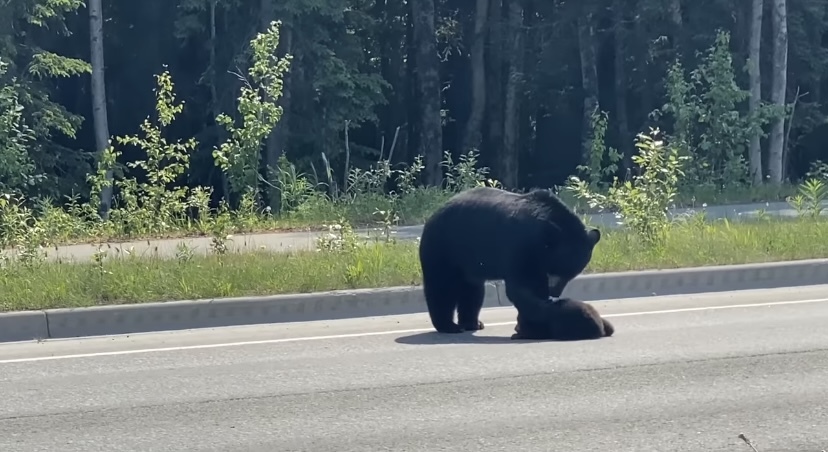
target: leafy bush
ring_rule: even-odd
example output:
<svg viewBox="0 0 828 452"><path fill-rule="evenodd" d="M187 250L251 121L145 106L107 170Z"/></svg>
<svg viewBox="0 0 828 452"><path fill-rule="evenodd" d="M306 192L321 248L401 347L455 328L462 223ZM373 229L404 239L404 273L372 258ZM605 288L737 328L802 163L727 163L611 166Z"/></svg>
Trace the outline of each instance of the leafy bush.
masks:
<svg viewBox="0 0 828 452"><path fill-rule="evenodd" d="M667 212L677 193L677 187L683 175L683 163L690 158L681 155L675 146L665 146L664 142L656 139L659 133L657 129L651 131L651 135L639 134L636 146L639 150L639 154L632 157L633 161L640 169L640 173L632 176L632 180L620 182L616 176L606 195L593 191L587 183L572 175L566 188L576 194L579 198L586 199L591 207L597 207L603 209L616 209L623 222L640 236L647 244L660 244L663 240L669 224Z"/></svg>
<svg viewBox="0 0 828 452"><path fill-rule="evenodd" d="M669 70L665 81L667 92L668 102L654 113L656 118L668 115L673 118L673 130L669 138L684 156L692 157L694 163L688 170L685 187L713 186L719 189L749 184L746 152L750 138L755 133L763 134L762 126L786 112L773 105L763 102L755 114L751 115L743 111L742 105L750 96L749 91L741 88L737 85L730 47L730 34L720 29L713 44L705 53L699 66L688 74L677 60Z"/></svg>
<svg viewBox="0 0 828 452"><path fill-rule="evenodd" d="M28 153L27 146L34 138L33 132L23 121L23 107L18 100L17 81L13 79L8 83L3 83L0 87L0 193L6 193L14 191L22 191L42 180L42 175L35 175L35 166ZM8 63L0 59L0 81L2 81L7 72Z"/></svg>

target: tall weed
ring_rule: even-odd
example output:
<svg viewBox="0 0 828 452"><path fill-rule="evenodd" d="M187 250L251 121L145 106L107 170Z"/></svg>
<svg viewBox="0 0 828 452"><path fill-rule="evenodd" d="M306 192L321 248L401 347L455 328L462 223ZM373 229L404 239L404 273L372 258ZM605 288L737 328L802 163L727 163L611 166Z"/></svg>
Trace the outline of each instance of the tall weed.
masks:
<svg viewBox="0 0 828 452"><path fill-rule="evenodd" d="M647 244L655 246L663 243L669 225L668 210L677 193L677 186L684 175L683 166L688 157L680 155L679 150L673 146L667 146L662 140L658 139L659 131L654 128L649 135L639 134L636 145L640 153L632 158L634 164L638 165L640 171L629 180L622 182L615 178L606 195L593 191L589 184L576 176L572 176L566 188L582 199L586 199L591 207L597 207L601 209L617 209L619 217L630 228Z"/></svg>

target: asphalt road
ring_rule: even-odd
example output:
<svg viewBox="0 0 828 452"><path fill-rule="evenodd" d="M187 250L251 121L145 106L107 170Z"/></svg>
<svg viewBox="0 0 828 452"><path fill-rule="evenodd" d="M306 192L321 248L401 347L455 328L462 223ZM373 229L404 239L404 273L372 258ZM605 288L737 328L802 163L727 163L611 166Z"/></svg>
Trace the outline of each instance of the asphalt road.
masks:
<svg viewBox="0 0 828 452"><path fill-rule="evenodd" d="M90 261L100 246L112 257L123 256L125 250L138 255L170 258L176 256L178 244L183 243L195 253L201 254L210 253L212 240L209 236L181 239L143 240L104 244L85 244L54 247L46 250L47 258L51 260L74 261ZM236 235L228 245L231 252L247 251L261 249L277 252L301 249L313 249L321 232L291 232ZM784 202L741 204L723 206L710 206L693 209L674 209L670 211L671 217L680 216L692 211L704 211L709 219L729 218L733 220L754 217L762 210L771 215L786 217L795 217L797 212ZM591 224L601 228L618 228L618 219L611 213L587 215ZM419 237L423 225L397 227L394 234L400 240L410 240ZM357 229L357 233L365 237L376 237L381 234L379 230Z"/></svg>
<svg viewBox="0 0 828 452"><path fill-rule="evenodd" d="M4 452L185 451L325 452L378 451L700 451L752 451L736 437L744 432L761 452L828 450L828 285L819 287L621 300L594 303L617 326L614 338L567 343L510 341L515 312L511 307L485 310L487 329L476 335L445 336L432 333L425 314L287 325L259 326L0 345L0 450Z"/></svg>

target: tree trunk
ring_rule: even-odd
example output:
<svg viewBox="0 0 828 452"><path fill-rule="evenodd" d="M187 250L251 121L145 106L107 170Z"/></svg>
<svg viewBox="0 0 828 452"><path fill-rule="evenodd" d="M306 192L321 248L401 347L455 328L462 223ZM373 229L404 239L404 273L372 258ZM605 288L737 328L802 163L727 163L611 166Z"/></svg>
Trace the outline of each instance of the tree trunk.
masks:
<svg viewBox="0 0 828 452"><path fill-rule="evenodd" d="M523 3L524 13L523 74L524 93L521 101L520 137L521 149L519 161L519 181L522 187L531 186L538 186L544 163L545 152L539 152L537 128L537 121L545 115L538 96L529 95L538 84L541 78L536 73L540 63L541 50L543 46L540 38L541 34L538 26L541 21L538 12L539 6L543 0L527 0Z"/></svg>
<svg viewBox="0 0 828 452"><path fill-rule="evenodd" d="M625 18L624 14L625 6L623 0L614 0L613 5L614 21L615 25L614 32L614 60L615 84L614 89L616 108L615 114L617 125L619 148L623 157L622 165L624 170L630 169L632 165L632 138L630 133L627 107L626 41Z"/></svg>
<svg viewBox="0 0 828 452"><path fill-rule="evenodd" d="M648 125L651 124L649 115L655 109L661 107L655 99L656 95L650 87L662 82L663 73L659 75L655 64L651 64L650 52L652 44L647 25L646 19L641 17L639 13L634 13L635 20L632 32L634 37L631 41L641 44L629 47L628 52L635 54L635 68L628 75L632 81L631 85L635 86L639 106L632 109L634 116L630 130L641 132L648 130Z"/></svg>
<svg viewBox="0 0 828 452"><path fill-rule="evenodd" d="M670 0L669 9L670 17L670 21L673 27L671 35L672 41L672 48L677 53L682 49L682 35L683 21L681 7L681 0Z"/></svg>
<svg viewBox="0 0 828 452"><path fill-rule="evenodd" d="M490 0L489 9L489 28L486 59L486 107L485 118L486 126L484 132L486 150L483 161L485 165L492 167L493 172L500 174L500 168L497 168L500 154L504 146L504 108L503 51L503 21L502 0Z"/></svg>
<svg viewBox="0 0 828 452"><path fill-rule="evenodd" d="M92 69L91 78L91 90L93 109L94 128L97 153L102 156L103 152L109 145L108 115L106 101L105 74L102 21L102 0L90 0L88 6L90 30L91 62ZM102 187L100 194L100 202L99 213L102 219L107 220L110 211L113 194L112 184L113 176L112 170L108 170L105 174L106 186Z"/></svg>
<svg viewBox="0 0 828 452"><path fill-rule="evenodd" d="M219 81L218 80L216 47L217 49L217 29L216 18L217 0L211 0L209 7L210 36L209 47L209 79L211 99L211 108L213 120L215 120L222 111L218 94ZM223 196L223 198L229 202L231 194L229 183L226 173L216 166L212 166L214 170L218 170ZM219 143L224 142L226 135L226 130L216 124L215 129L217 133L216 140Z"/></svg>
<svg viewBox="0 0 828 452"><path fill-rule="evenodd" d="M460 151L465 153L473 148L479 150L482 138L481 129L484 113L486 98L485 58L484 57L486 32L485 33L488 16L489 0L476 0L476 4L474 24L474 33L471 50L471 101L470 114L463 135Z"/></svg>
<svg viewBox="0 0 828 452"><path fill-rule="evenodd" d="M400 161L407 162L413 162L414 158L419 154L420 144L420 132L421 126L419 121L415 119L419 116L421 99L417 96L419 83L416 68L416 47L414 39L413 22L414 22L413 13L409 12L406 24L405 49L405 73L404 82L405 86L404 97L404 103L406 110L406 133L404 133L400 145L405 150L405 154L396 153L401 156Z"/></svg>
<svg viewBox="0 0 828 452"><path fill-rule="evenodd" d="M681 27L683 25L683 21L681 13L681 4L680 0L670 0L670 6L669 4L670 12L670 18L673 25L677 27ZM673 32L678 32L679 30L677 29Z"/></svg>
<svg viewBox="0 0 828 452"><path fill-rule="evenodd" d="M598 107L598 91L597 68L594 49L594 34L591 13L580 15L577 26L578 30L579 47L583 95L582 144L582 156L581 163L588 161L592 131L591 126L591 119Z"/></svg>
<svg viewBox="0 0 828 452"><path fill-rule="evenodd" d="M384 25L379 30L376 36L379 48L380 58L380 72L383 79L389 82L391 87L386 104L379 107L381 114L379 127L377 129L377 139L385 139L385 147L381 151L383 159L402 156L405 162L406 152L398 150L401 146L399 134L392 155L391 150L393 138L397 133L397 128L403 126L407 120L407 110L400 107L405 104L406 91L408 87L404 75L406 70L404 61L407 50L397 34L397 25L392 25L392 19L401 15L399 4L389 5L387 0L375 0L374 8L376 17L380 19ZM401 135L405 136L404 130Z"/></svg>
<svg viewBox="0 0 828 452"><path fill-rule="evenodd" d="M424 155L424 169L427 185L438 186L442 183L442 176L440 163L442 159L442 131L441 108L441 93L438 54L436 49L435 8L434 0L411 0L412 7L414 42L416 50L416 63L418 82L418 93L420 97L420 116L421 124L419 145Z"/></svg>
<svg viewBox="0 0 828 452"><path fill-rule="evenodd" d="M787 79L787 60L788 46L786 0L772 0L772 24L774 32L773 69L771 100L774 105L785 106ZM783 169L784 125L785 120L783 116L772 122L769 139L768 158L769 181L774 184L781 184Z"/></svg>
<svg viewBox="0 0 828 452"><path fill-rule="evenodd" d="M500 181L505 187L516 188L518 183L518 164L519 160L518 139L520 112L519 98L523 84L523 8L520 0L508 0L508 20L509 42L508 55L508 75L505 98L504 133L504 147L500 155L499 164Z"/></svg>
<svg viewBox="0 0 828 452"><path fill-rule="evenodd" d="M751 115L755 114L761 104L761 82L760 67L761 35L763 12L763 0L753 0L751 13L748 67L750 88L749 111ZM763 184L762 157L760 143L760 134L761 130L757 129L750 139L749 148L749 170L752 183L757 186Z"/></svg>

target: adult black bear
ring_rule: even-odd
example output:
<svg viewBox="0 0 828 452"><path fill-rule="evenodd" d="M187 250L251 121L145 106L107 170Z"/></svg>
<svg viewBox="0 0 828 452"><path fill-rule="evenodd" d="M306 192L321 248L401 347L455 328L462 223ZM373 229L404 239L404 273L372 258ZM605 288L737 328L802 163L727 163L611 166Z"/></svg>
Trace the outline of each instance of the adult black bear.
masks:
<svg viewBox="0 0 828 452"><path fill-rule="evenodd" d="M551 298L544 304L528 303L520 307L517 324L511 339L550 340L568 341L575 340L596 339L612 336L615 332L612 324L601 316L594 306L587 303L569 298L563 298L555 299Z"/></svg>
<svg viewBox="0 0 828 452"><path fill-rule="evenodd" d="M439 333L455 333L484 329L479 317L484 300L485 282L491 280L504 280L507 298L516 306L528 303L544 304L549 296L560 297L566 285L589 265L594 247L602 237L598 229L588 227L550 190L535 190L522 194L486 187L477 187L454 195L427 220L422 231L419 248L425 298L432 324ZM456 308L458 323L453 322Z"/></svg>

